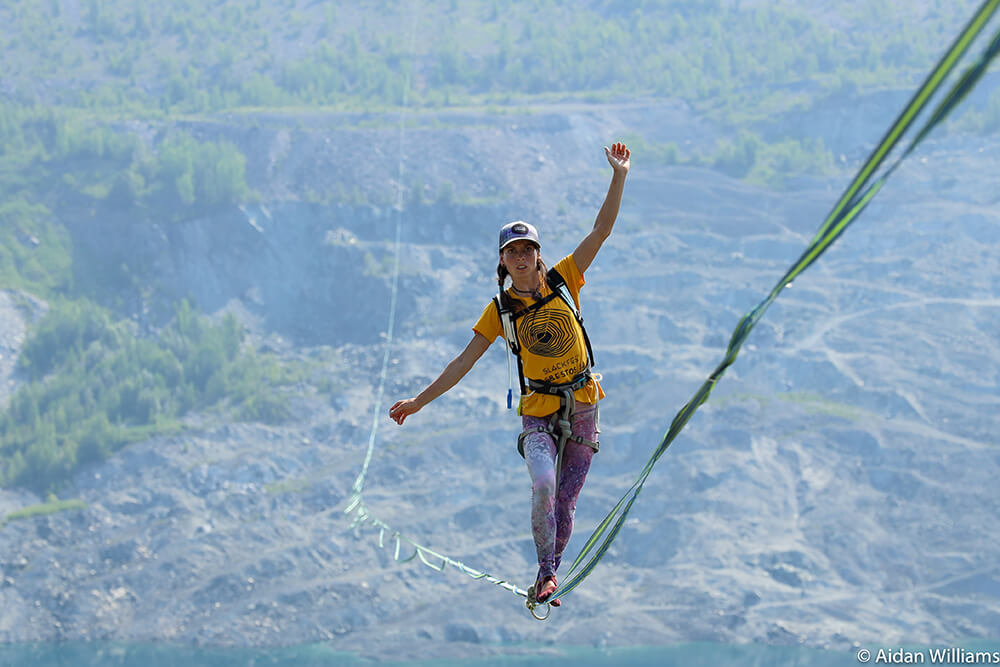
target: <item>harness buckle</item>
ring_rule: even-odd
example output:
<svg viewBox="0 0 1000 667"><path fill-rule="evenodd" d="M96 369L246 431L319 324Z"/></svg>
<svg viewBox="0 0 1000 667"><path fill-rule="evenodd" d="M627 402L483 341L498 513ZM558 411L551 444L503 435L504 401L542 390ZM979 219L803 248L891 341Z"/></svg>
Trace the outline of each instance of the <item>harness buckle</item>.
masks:
<svg viewBox="0 0 1000 667"><path fill-rule="evenodd" d="M559 384L527 378L526 380L529 388L533 391L551 395L559 395L563 394L567 391L575 391L584 388L589 380L595 376L587 369L568 383Z"/></svg>

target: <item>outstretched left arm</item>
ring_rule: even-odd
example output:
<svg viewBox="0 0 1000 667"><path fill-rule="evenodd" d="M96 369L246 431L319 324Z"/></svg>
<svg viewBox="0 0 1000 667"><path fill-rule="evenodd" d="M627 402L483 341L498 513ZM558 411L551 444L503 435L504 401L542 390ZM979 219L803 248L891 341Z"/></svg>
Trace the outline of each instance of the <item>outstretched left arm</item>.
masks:
<svg viewBox="0 0 1000 667"><path fill-rule="evenodd" d="M606 198L597 216L593 229L581 242L572 255L581 274L588 269L605 240L610 236L618 214L625 181L630 165L630 152L624 143L614 143L611 148L605 147L606 156L613 170L613 175Z"/></svg>

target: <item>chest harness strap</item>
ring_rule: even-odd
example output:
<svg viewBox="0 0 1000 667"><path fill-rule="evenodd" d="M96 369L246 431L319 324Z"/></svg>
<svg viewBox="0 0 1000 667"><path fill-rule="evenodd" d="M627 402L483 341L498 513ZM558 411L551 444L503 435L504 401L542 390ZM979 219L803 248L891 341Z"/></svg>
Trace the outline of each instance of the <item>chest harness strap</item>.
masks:
<svg viewBox="0 0 1000 667"><path fill-rule="evenodd" d="M521 356L521 348L517 334L517 319L542 307L556 298L561 298L573 314L581 330L587 353L587 366L584 373L588 373L595 363L592 347L580 312L564 279L553 267L546 273L546 282L551 290L549 294L527 307L515 312L505 306L501 297L502 291L493 299L502 323L504 337L512 354L517 361L520 392L522 396L532 391L541 391L558 395L559 391L546 391L534 385L557 388L563 386L525 378ZM509 354L507 358L509 386L507 397L507 408L512 409L512 370ZM586 384L586 380L576 388L581 388ZM571 382L575 383L579 380L579 376Z"/></svg>
<svg viewBox="0 0 1000 667"><path fill-rule="evenodd" d="M504 337L512 354L517 361L521 395L531 392L543 393L560 396L560 409L552 414L547 425L530 428L522 432L518 438L518 452L524 457L524 439L531 433L548 432L557 444L556 483L557 490L565 443L571 440L590 447L596 452L600 444L572 434L573 417L576 411L575 391L584 387L590 379L596 377L591 371L594 361L592 347L580 314L568 286L562 276L554 269L550 269L545 277L551 293L516 313L505 307L499 293L493 300L498 310L503 328ZM517 319L544 306L556 298L561 298L573 313L582 333L587 351L587 367L570 382L559 384L524 377L520 345L517 334ZM509 386L507 399L508 408L512 408L512 387ZM509 355L508 358L508 372L509 384L513 384Z"/></svg>

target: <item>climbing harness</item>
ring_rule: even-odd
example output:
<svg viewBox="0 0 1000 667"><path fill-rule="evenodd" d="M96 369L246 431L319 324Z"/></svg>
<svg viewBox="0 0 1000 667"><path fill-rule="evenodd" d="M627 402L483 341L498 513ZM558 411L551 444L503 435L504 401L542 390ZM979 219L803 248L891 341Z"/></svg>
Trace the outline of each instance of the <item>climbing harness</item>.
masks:
<svg viewBox="0 0 1000 667"><path fill-rule="evenodd" d="M939 61L866 161L827 217L801 256L788 270L764 300L741 318L731 337L725 358L672 420L670 427L633 484L597 527L573 563L563 584L553 591L550 599L567 595L587 577L607 551L623 525L653 467L697 410L707 399L715 385L735 359L744 341L779 293L816 260L860 214L899 165L941 120L945 118L978 82L990 63L1000 52L1000 30L992 39L988 47L949 90L901 156L873 182L872 177L927 105L1000 6L1000 0L985 0L967 25ZM424 564L439 571L449 564L473 578L488 581L525 598L528 609L536 619L543 620L548 617L552 605L535 601L533 587L525 590L496 577L474 569L416 543L371 515L363 502L362 489L372 454L376 427L373 423L368 450L361 472L354 484L345 514L356 513L352 528L365 523L379 529L379 547L387 531L395 540L395 560L400 561L400 546L403 541L415 548L414 554L403 561L419 557ZM397 220L395 263L386 350L375 408L378 417L391 344L396 302L396 288L399 271L400 226ZM505 337L509 343L517 338L512 315L510 325L504 321ZM582 321L570 297L562 298L570 305L582 326ZM534 611L543 604L548 606L545 616L540 616ZM592 364L592 352L587 339L588 359ZM503 322L502 302L496 298ZM522 394L527 393L522 371ZM508 408L511 404L512 390L508 390ZM432 563L427 557L439 559L440 563Z"/></svg>
<svg viewBox="0 0 1000 667"><path fill-rule="evenodd" d="M599 442L588 440L572 433L573 418L576 412L576 401L574 392L585 385L594 374L583 372L572 382L560 385L528 380L529 385L533 390L560 396L560 409L550 415L548 423L544 426L531 427L522 431L517 440L517 450L524 459L524 440L528 435L539 432L548 433L557 445L557 456L555 466L555 484L557 490L562 466L563 454L566 442L573 441L591 448L595 453L599 451ZM595 403L595 410L599 409Z"/></svg>
<svg viewBox="0 0 1000 667"><path fill-rule="evenodd" d="M600 379L590 371L594 364L593 350L580 312L565 280L553 267L546 273L546 282L551 290L549 294L523 309L515 311L504 304L501 291L493 300L501 320L504 336L510 353L507 357L509 383L512 378L510 357L514 356L517 361L520 388L522 397L531 392L560 396L560 409L551 414L548 425L532 427L521 432L517 441L518 453L524 458L524 439L534 432L548 432L557 444L557 454L555 466L555 482L557 490L562 466L564 448L567 441L572 440L598 451L599 444L572 434L572 424L576 409L575 391L584 388L591 379ZM524 377L521 347L517 332L517 320L522 317L541 308L556 298L560 298L572 312L582 334L587 352L587 367L568 383L556 383ZM508 387L508 408L512 408L512 388Z"/></svg>
<svg viewBox="0 0 1000 667"><path fill-rule="evenodd" d="M546 273L546 282L550 289L550 293L527 307L516 311L505 305L502 289L493 300L501 320L504 336L511 354L507 358L509 388L507 395L507 407L512 409L512 382L511 355L517 360L520 392L522 397L531 391L538 391L534 386L528 387L528 381L536 385L558 387L562 385L553 385L541 381L525 379L520 345L517 333L517 320L522 317L541 308L556 298L560 298L572 312L582 334L587 352L588 363L584 373L588 373L594 365L594 356L590 340L585 328L583 318L576 304L565 280L553 267ZM585 379L578 389L587 384ZM556 393L546 391L542 393ZM578 380L579 376L573 382Z"/></svg>

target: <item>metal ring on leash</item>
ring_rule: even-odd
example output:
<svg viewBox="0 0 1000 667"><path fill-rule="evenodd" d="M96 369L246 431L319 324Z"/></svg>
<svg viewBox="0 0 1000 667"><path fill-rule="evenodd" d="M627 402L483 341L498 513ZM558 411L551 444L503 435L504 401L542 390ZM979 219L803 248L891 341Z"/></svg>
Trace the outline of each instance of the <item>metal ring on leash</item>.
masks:
<svg viewBox="0 0 1000 667"><path fill-rule="evenodd" d="M526 606L531 614L536 620L543 621L547 620L551 612L551 606L549 602L540 603L530 600L526 600ZM546 611L544 616L539 616L535 611L536 607L543 605L545 605Z"/></svg>
<svg viewBox="0 0 1000 667"><path fill-rule="evenodd" d="M551 604L548 602L540 602L535 599L535 588L533 584L527 589L526 602L526 606L531 614L536 620L543 621L547 619L551 612ZM546 612L544 616L540 616L535 613L535 609L544 604L546 607Z"/></svg>

